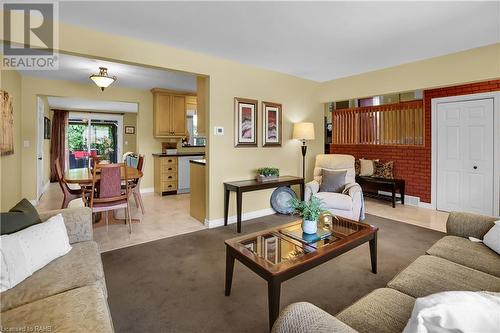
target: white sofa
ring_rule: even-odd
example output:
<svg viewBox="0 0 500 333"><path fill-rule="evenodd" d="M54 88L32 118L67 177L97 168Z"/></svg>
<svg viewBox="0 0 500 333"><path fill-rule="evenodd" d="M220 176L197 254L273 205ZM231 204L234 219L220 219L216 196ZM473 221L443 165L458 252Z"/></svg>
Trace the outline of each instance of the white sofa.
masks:
<svg viewBox="0 0 500 333"><path fill-rule="evenodd" d="M310 200L311 196L315 196L323 201L324 208L331 212L332 214L358 221L365 218L362 210L363 204L362 188L355 182L355 159L352 155L330 154L321 154L316 156L314 172L314 180L306 184L305 191L305 201ZM319 192L322 176L323 169L332 170L346 170L346 189L343 193Z"/></svg>

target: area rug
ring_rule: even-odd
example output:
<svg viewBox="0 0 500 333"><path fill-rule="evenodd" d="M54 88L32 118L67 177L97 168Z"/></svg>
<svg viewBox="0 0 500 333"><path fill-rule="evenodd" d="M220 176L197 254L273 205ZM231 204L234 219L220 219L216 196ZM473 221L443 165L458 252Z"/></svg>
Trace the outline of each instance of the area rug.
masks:
<svg viewBox="0 0 500 333"><path fill-rule="evenodd" d="M104 253L102 257L108 290L108 300L116 332L268 332L267 287L265 281L237 261L235 267L231 297L224 296L225 251L224 240L237 236L234 225L186 234ZM281 308L293 302L304 301L311 302L333 315L376 288L384 287L388 281L436 242L443 234L439 232L367 214L366 222L379 227L378 242L378 274L371 273L368 243L363 245L326 263L283 283L281 294ZM292 221L292 216L273 215L243 222L243 233L252 232Z"/></svg>

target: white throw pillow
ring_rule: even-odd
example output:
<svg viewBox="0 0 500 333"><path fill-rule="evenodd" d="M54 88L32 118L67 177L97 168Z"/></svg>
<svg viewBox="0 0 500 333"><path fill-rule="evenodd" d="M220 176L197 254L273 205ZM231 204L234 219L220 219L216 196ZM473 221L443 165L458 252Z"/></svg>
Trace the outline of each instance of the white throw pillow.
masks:
<svg viewBox="0 0 500 333"><path fill-rule="evenodd" d="M481 333L498 332L500 325L500 293L460 291L449 291L435 294L421 298L417 298L413 310L411 317L402 333L433 333L456 332L474 332Z"/></svg>
<svg viewBox="0 0 500 333"><path fill-rule="evenodd" d="M374 165L373 160L360 159L360 176L372 176L374 172Z"/></svg>
<svg viewBox="0 0 500 333"><path fill-rule="evenodd" d="M1 236L0 245L1 273L0 271L0 292L10 289L55 259L69 252L71 248L63 218L60 213L45 222L37 224L12 234Z"/></svg>
<svg viewBox="0 0 500 333"><path fill-rule="evenodd" d="M483 239L483 243L491 249L497 253L500 254L500 221L496 221L494 226L484 235Z"/></svg>

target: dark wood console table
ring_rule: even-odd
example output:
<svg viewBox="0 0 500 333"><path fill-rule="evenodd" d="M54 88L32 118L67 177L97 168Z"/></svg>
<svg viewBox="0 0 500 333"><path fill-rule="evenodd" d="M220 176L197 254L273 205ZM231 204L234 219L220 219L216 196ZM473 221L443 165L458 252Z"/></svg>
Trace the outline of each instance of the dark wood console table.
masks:
<svg viewBox="0 0 500 333"><path fill-rule="evenodd" d="M383 200L392 201L392 207L395 208L396 201L400 200L404 206L405 188L405 181L402 179L391 179L368 177L360 176L356 176L356 182L362 187L364 196ZM377 193L379 191L386 191L391 193L390 196ZM399 191L401 198L397 200L396 195L396 191Z"/></svg>
<svg viewBox="0 0 500 333"><path fill-rule="evenodd" d="M304 180L302 177L288 176L280 176L277 180L273 181L261 182L254 180L249 180L229 182L224 183L225 192L224 197L224 225L227 226L228 222L229 200L231 191L236 192L237 210L237 232L241 233L242 202L242 196L244 192L248 192L274 188L282 186L300 185L300 192L301 200L304 200Z"/></svg>

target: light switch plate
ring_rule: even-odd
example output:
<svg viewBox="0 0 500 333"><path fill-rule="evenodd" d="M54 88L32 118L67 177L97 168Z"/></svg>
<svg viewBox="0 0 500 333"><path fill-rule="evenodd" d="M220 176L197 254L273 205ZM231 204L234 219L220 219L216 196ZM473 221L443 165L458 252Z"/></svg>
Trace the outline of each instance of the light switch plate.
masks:
<svg viewBox="0 0 500 333"><path fill-rule="evenodd" d="M220 136L224 135L224 127L216 126L214 128L214 135L216 135Z"/></svg>
<svg viewBox="0 0 500 333"><path fill-rule="evenodd" d="M30 141L28 140L24 140L23 143L23 147L25 148L29 148L30 146Z"/></svg>

